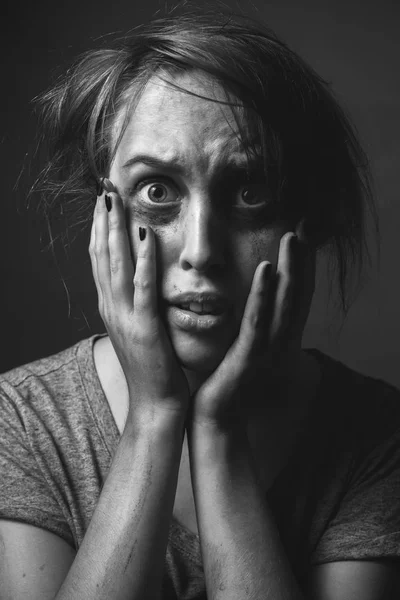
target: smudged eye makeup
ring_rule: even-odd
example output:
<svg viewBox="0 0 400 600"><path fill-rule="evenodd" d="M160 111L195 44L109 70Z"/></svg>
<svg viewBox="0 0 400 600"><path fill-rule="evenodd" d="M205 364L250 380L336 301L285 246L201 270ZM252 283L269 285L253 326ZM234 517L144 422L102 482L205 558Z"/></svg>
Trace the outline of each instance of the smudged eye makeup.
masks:
<svg viewBox="0 0 400 600"><path fill-rule="evenodd" d="M180 195L175 185L163 179L152 178L143 180L137 183L134 188L128 191L129 196L133 196L136 201L148 202L152 204L167 204L180 202ZM237 190L232 189L232 184L228 184L229 192L232 196L231 203L233 207L253 207L261 204L265 205L268 201L268 193L265 185L250 183L237 186Z"/></svg>
<svg viewBox="0 0 400 600"><path fill-rule="evenodd" d="M257 222L260 227L273 220L273 207L267 185L254 176L255 182L249 172L239 171L231 172L221 179L214 187L212 193L215 199L216 212L223 218L232 221L243 221L243 225ZM155 174L137 181L133 187L126 190L126 198L136 215L152 221L167 223L178 215L187 192L182 192L177 182L171 178L164 175Z"/></svg>
<svg viewBox="0 0 400 600"><path fill-rule="evenodd" d="M163 204L167 204L179 202L179 193L174 185L169 181L163 178L153 178L151 179L146 179L139 181L131 191L131 195L133 195L136 200L146 203Z"/></svg>
<svg viewBox="0 0 400 600"><path fill-rule="evenodd" d="M236 194L234 206L237 208L247 208L265 206L268 201L268 192L266 186L261 184L254 184L250 183L245 185L240 186Z"/></svg>

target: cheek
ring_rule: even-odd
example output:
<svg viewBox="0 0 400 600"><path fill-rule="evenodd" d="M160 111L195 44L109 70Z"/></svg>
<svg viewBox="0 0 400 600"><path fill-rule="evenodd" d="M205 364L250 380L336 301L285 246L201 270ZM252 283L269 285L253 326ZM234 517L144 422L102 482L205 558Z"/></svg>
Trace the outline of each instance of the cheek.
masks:
<svg viewBox="0 0 400 600"><path fill-rule="evenodd" d="M134 261L136 262L138 249L140 242L138 232L139 227L150 227L155 234L157 270L158 278L162 275L166 268L173 260L176 255L176 241L179 237L177 224L174 222L166 224L159 224L154 220L151 222L145 217L138 215L131 207L126 205L125 208L125 215Z"/></svg>
<svg viewBox="0 0 400 600"><path fill-rule="evenodd" d="M139 237L139 227L145 224L133 218L133 216L131 208L125 205L124 209L126 226L128 233L133 258L135 263L136 263L138 247L140 242Z"/></svg>
<svg viewBox="0 0 400 600"><path fill-rule="evenodd" d="M234 267L233 279L236 299L236 304L237 318L241 319L250 291L253 282L253 278L258 265L265 260L270 261L275 269L278 261L280 241L282 236L289 229L284 226L280 226L253 232L236 240L234 254L232 255Z"/></svg>
<svg viewBox="0 0 400 600"><path fill-rule="evenodd" d="M247 278L252 279L255 271L259 263L265 260L270 261L274 267L278 261L280 239L287 229L283 226L266 229L251 233L238 240L235 245L234 254L234 261L238 266L242 273L247 274Z"/></svg>

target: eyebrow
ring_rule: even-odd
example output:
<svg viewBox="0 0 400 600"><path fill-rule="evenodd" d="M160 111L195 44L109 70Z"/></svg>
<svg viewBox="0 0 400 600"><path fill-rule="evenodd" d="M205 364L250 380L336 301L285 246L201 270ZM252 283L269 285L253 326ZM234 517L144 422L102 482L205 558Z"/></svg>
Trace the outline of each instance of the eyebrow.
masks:
<svg viewBox="0 0 400 600"><path fill-rule="evenodd" d="M123 164L122 168L127 169L132 166L139 163L153 168L172 169L181 173L187 169L180 163L179 157L172 157L166 160L161 158L145 154L139 154L131 158L125 163ZM228 161L221 165L224 170L241 171L252 171L255 169L259 170L263 163L260 157L253 157L248 162L247 158L244 160L234 160Z"/></svg>
<svg viewBox="0 0 400 600"><path fill-rule="evenodd" d="M132 166L138 163L143 164L150 167L157 168L161 168L165 169L172 168L179 171L183 171L184 170L177 157L173 157L167 160L160 158L144 154L139 154L129 159L123 166L124 169Z"/></svg>

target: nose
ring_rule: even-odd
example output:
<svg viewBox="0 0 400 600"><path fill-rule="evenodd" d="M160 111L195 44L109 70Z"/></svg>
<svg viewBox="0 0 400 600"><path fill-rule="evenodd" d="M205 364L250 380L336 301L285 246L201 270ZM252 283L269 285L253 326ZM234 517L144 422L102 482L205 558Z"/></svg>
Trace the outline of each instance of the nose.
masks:
<svg viewBox="0 0 400 600"><path fill-rule="evenodd" d="M184 270L188 270L192 268L203 273L209 271L210 269L223 267L225 263L224 253L225 239L223 223L217 214L211 203L203 198L196 198L190 202L179 234L181 238L180 265Z"/></svg>

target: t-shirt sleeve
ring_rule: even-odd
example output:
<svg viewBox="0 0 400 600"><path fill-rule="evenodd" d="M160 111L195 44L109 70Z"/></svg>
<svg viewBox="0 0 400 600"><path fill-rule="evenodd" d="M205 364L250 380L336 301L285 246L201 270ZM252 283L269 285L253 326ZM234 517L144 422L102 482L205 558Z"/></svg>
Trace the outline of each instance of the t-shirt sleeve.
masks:
<svg viewBox="0 0 400 600"><path fill-rule="evenodd" d="M362 450L354 456L346 484L343 488L343 495L312 556L313 564L336 561L351 560L400 559L400 426L391 424L389 434L372 447L366 452ZM396 391L395 400L400 403L400 394ZM364 435L368 437L368 429Z"/></svg>
<svg viewBox="0 0 400 600"><path fill-rule="evenodd" d="M74 540L64 511L56 499L49 483L48 478L43 472L35 455L37 451L37 445L34 441L35 432L40 431L42 437L46 428L40 421L40 417L29 405L16 389L6 382L0 382L0 518L20 521L42 528L58 535L74 547Z"/></svg>

